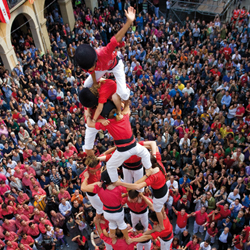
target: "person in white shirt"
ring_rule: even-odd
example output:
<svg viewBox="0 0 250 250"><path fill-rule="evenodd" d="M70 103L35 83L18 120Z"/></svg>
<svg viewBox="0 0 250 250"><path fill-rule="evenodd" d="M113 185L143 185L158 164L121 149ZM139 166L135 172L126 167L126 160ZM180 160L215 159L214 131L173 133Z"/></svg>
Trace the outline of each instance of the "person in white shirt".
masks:
<svg viewBox="0 0 250 250"><path fill-rule="evenodd" d="M188 148L190 147L190 139L188 138L188 134L184 134L184 135L183 139L182 137L179 143L180 149L183 150L183 145L184 143L187 144Z"/></svg>
<svg viewBox="0 0 250 250"><path fill-rule="evenodd" d="M63 198L62 197L61 202L59 206L59 210L62 215L68 217L71 213L72 206L71 205L68 200L67 202L65 198Z"/></svg>
<svg viewBox="0 0 250 250"><path fill-rule="evenodd" d="M168 188L168 189L177 190L178 190L178 182L174 180L174 176L170 176L170 178L166 183L166 184Z"/></svg>
<svg viewBox="0 0 250 250"><path fill-rule="evenodd" d="M234 189L233 192L230 192L227 199L227 202L231 203L230 204L237 199L240 199L241 198L239 194L239 189Z"/></svg>
<svg viewBox="0 0 250 250"><path fill-rule="evenodd" d="M208 239L206 240L200 244L200 249L198 250L211 250L210 240Z"/></svg>
<svg viewBox="0 0 250 250"><path fill-rule="evenodd" d="M27 99L24 105L24 107L26 111L29 115L32 115L33 113L33 102L31 102Z"/></svg>
<svg viewBox="0 0 250 250"><path fill-rule="evenodd" d="M40 116L38 118L38 122L37 123L39 127L40 128L45 125L46 125L47 121Z"/></svg>
<svg viewBox="0 0 250 250"><path fill-rule="evenodd" d="M16 166L17 164L18 163L12 160L10 158L7 164L7 167L11 167L9 168L14 169Z"/></svg>
<svg viewBox="0 0 250 250"><path fill-rule="evenodd" d="M187 95L194 94L194 91L192 87L190 87L190 83L187 83L186 87L182 90L182 92L183 94L187 92L189 94Z"/></svg>
<svg viewBox="0 0 250 250"><path fill-rule="evenodd" d="M68 78L67 76L67 81L70 82L73 87L74 80L75 82L75 77L71 75L71 74L70 72Z"/></svg>
<svg viewBox="0 0 250 250"><path fill-rule="evenodd" d="M200 139L200 143L201 141L206 149L211 141L209 138L207 133Z"/></svg>
<svg viewBox="0 0 250 250"><path fill-rule="evenodd" d="M26 126L27 128L28 126L28 121L32 126L35 125L35 121L31 118L28 117L28 115L25 116L26 119L24 123Z"/></svg>

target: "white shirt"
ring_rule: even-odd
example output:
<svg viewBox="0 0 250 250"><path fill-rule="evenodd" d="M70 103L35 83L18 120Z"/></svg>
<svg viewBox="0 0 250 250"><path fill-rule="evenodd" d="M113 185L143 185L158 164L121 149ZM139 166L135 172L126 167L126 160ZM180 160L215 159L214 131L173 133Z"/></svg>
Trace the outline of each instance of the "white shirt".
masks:
<svg viewBox="0 0 250 250"><path fill-rule="evenodd" d="M231 202L236 201L234 200L238 198L239 200L241 198L239 194L235 195L234 194L233 192L230 192L228 197L227 200L229 203L233 203Z"/></svg>
<svg viewBox="0 0 250 250"><path fill-rule="evenodd" d="M174 180L172 184L170 180L169 179L166 183L166 184L169 189L174 189L172 188L177 189L178 189L178 182ZM173 187L170 188L171 184Z"/></svg>
<svg viewBox="0 0 250 250"><path fill-rule="evenodd" d="M61 203L60 202L59 209L60 213L64 216L65 216L67 211L71 211L72 207L68 201L67 200L65 205L64 205Z"/></svg>
<svg viewBox="0 0 250 250"><path fill-rule="evenodd" d="M183 94L187 92L189 94L187 95L194 94L194 91L192 87L187 88L186 86L182 91Z"/></svg>
<svg viewBox="0 0 250 250"><path fill-rule="evenodd" d="M204 245L204 243L203 241L200 245L200 249L203 250L211 250L211 246L209 244L206 248Z"/></svg>
<svg viewBox="0 0 250 250"><path fill-rule="evenodd" d="M43 121L39 120L38 121L37 123L39 127L40 128L46 124L48 122L44 119L41 120Z"/></svg>
<svg viewBox="0 0 250 250"><path fill-rule="evenodd" d="M185 140L187 141L184 140L186 139L182 138L179 143L180 148L184 142L186 142L188 146L189 148L190 144L190 139Z"/></svg>
<svg viewBox="0 0 250 250"><path fill-rule="evenodd" d="M11 167L9 168L14 169L17 164L17 162L13 161L12 162L7 164L7 167Z"/></svg>

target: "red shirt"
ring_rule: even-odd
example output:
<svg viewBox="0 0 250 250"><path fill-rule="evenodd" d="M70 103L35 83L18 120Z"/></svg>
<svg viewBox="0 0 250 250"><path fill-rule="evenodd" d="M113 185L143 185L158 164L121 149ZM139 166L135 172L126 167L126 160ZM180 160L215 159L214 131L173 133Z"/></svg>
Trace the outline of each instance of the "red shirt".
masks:
<svg viewBox="0 0 250 250"><path fill-rule="evenodd" d="M124 249L129 250L134 250L134 247L138 244L135 242L128 245L125 240L126 239L117 239L116 243L114 244L112 244L112 239L107 237L102 234L101 234L100 238L106 242L107 244L112 245L113 249L114 250L120 250Z"/></svg>
<svg viewBox="0 0 250 250"><path fill-rule="evenodd" d="M9 236L5 236L5 240L7 240L14 241L18 235L14 232L12 231L8 232L11 234Z"/></svg>
<svg viewBox="0 0 250 250"><path fill-rule="evenodd" d="M199 250L200 245L198 243L194 245L193 242L194 241L189 241L186 246L189 250Z"/></svg>
<svg viewBox="0 0 250 250"><path fill-rule="evenodd" d="M27 233L28 234L31 236L37 236L38 237L40 233L40 232L38 224L34 224L35 226L35 227L33 230L30 226Z"/></svg>
<svg viewBox="0 0 250 250"><path fill-rule="evenodd" d="M166 241L171 240L173 237L173 227L168 218L167 216L166 218L163 222L164 226L165 229L160 232L155 232L150 235L152 236L154 240L155 239L158 237L159 237L165 240Z"/></svg>
<svg viewBox="0 0 250 250"><path fill-rule="evenodd" d="M207 214L205 211L202 215L201 212L200 210L195 212L196 216L195 215L196 219L195 219L197 224L200 225L204 224L207 220Z"/></svg>
<svg viewBox="0 0 250 250"><path fill-rule="evenodd" d="M116 61L117 52L115 51L116 47L121 46L124 44L122 43L117 42L116 38L113 36L110 41L111 42L107 44L107 46L99 48L96 50L97 56L97 60L96 65L94 70L96 71L100 71L109 70L115 66L116 66L117 60ZM89 71L87 72L91 73L93 72Z"/></svg>
<svg viewBox="0 0 250 250"><path fill-rule="evenodd" d="M68 151L70 152L66 152L66 150L63 155L64 155L65 159L67 159L71 157L74 153L74 151L70 150Z"/></svg>
<svg viewBox="0 0 250 250"><path fill-rule="evenodd" d="M42 188L38 188L37 192L36 190L33 190L32 193L33 198L35 195L41 196L46 195L46 193Z"/></svg>
<svg viewBox="0 0 250 250"><path fill-rule="evenodd" d="M104 126L100 123L99 122L95 123L95 127L97 130L101 130L102 129L103 131L108 130L108 131L114 139L115 145L116 143L117 148L120 148L128 146L134 143L135 143L135 139L133 138L133 134L130 123L129 116L128 114L127 114L123 116L123 117L120 121L116 121L116 118L108 119L110 122L107 126ZM131 141L128 143L122 144L117 142L121 140L126 140L130 139L131 137Z"/></svg>
<svg viewBox="0 0 250 250"><path fill-rule="evenodd" d="M166 186L166 179L164 174L160 171L148 177L145 181L147 184L147 186L151 186L154 189L159 189L163 187L165 184Z"/></svg>
<svg viewBox="0 0 250 250"><path fill-rule="evenodd" d="M19 220L15 219L17 220L15 220L17 228L19 229L21 226L20 222L22 220L27 221L25 222L29 221L28 217L26 215L22 214L20 214L21 218L19 222Z"/></svg>
<svg viewBox="0 0 250 250"><path fill-rule="evenodd" d="M207 226L207 231L210 236L213 237L218 233L218 229L216 228L211 228L209 223Z"/></svg>
<svg viewBox="0 0 250 250"><path fill-rule="evenodd" d="M217 221L221 220L221 214L219 213L216 214L215 212L214 216L214 220L212 220L213 214L212 216L213 211L208 214L210 215L211 214L210 218L209 216L208 219L211 224L212 221L219 222Z"/></svg>
<svg viewBox="0 0 250 250"><path fill-rule="evenodd" d="M23 244L27 244L28 245L32 243L34 243L34 239L30 236L28 234L26 239L23 239L22 237L21 242Z"/></svg>
<svg viewBox="0 0 250 250"><path fill-rule="evenodd" d="M239 8L238 11L236 8L233 12L233 18L236 19L239 17L240 12Z"/></svg>
<svg viewBox="0 0 250 250"><path fill-rule="evenodd" d="M46 224L51 226L52 227L53 227L50 221L49 220L45 220L45 224L41 223L39 225L39 229L43 235L44 234L47 232L45 226Z"/></svg>
<svg viewBox="0 0 250 250"><path fill-rule="evenodd" d="M27 194L25 193L23 193L23 197L21 199L20 194L17 198L17 200L21 205L24 201L29 200L29 198Z"/></svg>
<svg viewBox="0 0 250 250"><path fill-rule="evenodd" d="M141 158L141 157L136 156L138 155L134 155L132 156L127 160L123 163L123 165L125 168L134 169L138 169L142 167Z"/></svg>
<svg viewBox="0 0 250 250"><path fill-rule="evenodd" d="M16 228L17 230L15 220L9 220L9 224L8 225L5 223L2 224L2 226L5 230L10 231L16 232Z"/></svg>
<svg viewBox="0 0 250 250"><path fill-rule="evenodd" d="M173 194L173 190L169 190L170 195L173 197L173 206L177 205L178 202L181 197L181 195L179 193L176 195Z"/></svg>
<svg viewBox="0 0 250 250"><path fill-rule="evenodd" d="M99 195L100 199L104 205L103 208L103 209L107 211L111 210L112 212L112 209L107 209L105 206L105 205L109 207L117 207L121 206L122 200L122 193L126 193L127 191L128 190L124 187L120 186L115 187L113 190L109 190L106 188L105 190L97 185L95 185L93 192L93 193L97 193Z"/></svg>
<svg viewBox="0 0 250 250"><path fill-rule="evenodd" d="M243 107L237 107L236 112L236 116L239 115L243 115L245 112L245 108Z"/></svg>
<svg viewBox="0 0 250 250"><path fill-rule="evenodd" d="M68 191L64 191L64 192L62 195L61 191L58 195L59 202L62 198L65 198L67 200L71 200L71 197Z"/></svg>
<svg viewBox="0 0 250 250"><path fill-rule="evenodd" d="M100 226L103 231L105 229L107 232L109 229L109 221L105 219L104 218L105 223L101 223L100 221Z"/></svg>
<svg viewBox="0 0 250 250"><path fill-rule="evenodd" d="M33 213L34 209L34 207L32 206L28 206L28 209L24 209L23 214L27 216L26 217L30 218Z"/></svg>
<svg viewBox="0 0 250 250"><path fill-rule="evenodd" d="M235 237L235 241L234 246L238 249L243 249L244 246L242 245L241 247L240 242L240 235L238 235ZM242 243L244 243L243 241Z"/></svg>
<svg viewBox="0 0 250 250"><path fill-rule="evenodd" d="M217 206L220 207L220 211L221 219L223 219L229 216L231 216L231 210L229 209L228 208L225 212L224 206L222 205Z"/></svg>
<svg viewBox="0 0 250 250"><path fill-rule="evenodd" d="M142 68L139 64L139 66L135 66L134 70L137 76L140 76L142 73Z"/></svg>
<svg viewBox="0 0 250 250"><path fill-rule="evenodd" d="M181 212L178 211L176 224L177 224L179 228L183 228L187 226L188 216L188 215L186 212L182 217Z"/></svg>
<svg viewBox="0 0 250 250"><path fill-rule="evenodd" d="M75 105L72 107L71 105L70 109L70 113L75 113L76 112L78 107Z"/></svg>
<svg viewBox="0 0 250 250"><path fill-rule="evenodd" d="M122 199L122 205L126 204L126 202L128 206L132 212L134 211L138 213L142 212L143 210L147 209L148 206L145 201L141 198L140 202L131 202L129 197L127 196ZM148 198L146 199L150 200L152 203L152 199Z"/></svg>
<svg viewBox="0 0 250 250"><path fill-rule="evenodd" d="M15 210L13 207L9 206L7 206L7 211L5 210L0 211L2 212L2 216L4 216L12 214L16 211Z"/></svg>
<svg viewBox="0 0 250 250"><path fill-rule="evenodd" d="M35 223L36 222L39 223L40 222L40 218L43 218L41 217L45 218L45 212L41 211L40 210L38 215L36 214L35 214L33 219Z"/></svg>
<svg viewBox="0 0 250 250"><path fill-rule="evenodd" d="M212 71L213 76L221 76L221 74L217 69L217 73L214 69L210 70L211 73Z"/></svg>
<svg viewBox="0 0 250 250"><path fill-rule="evenodd" d="M19 249L18 245L19 244L15 242L11 242L12 246L7 246L7 250L18 250Z"/></svg>
<svg viewBox="0 0 250 250"><path fill-rule="evenodd" d="M99 182L101 178L101 170L99 170L94 173L96 174L90 174L92 173L88 172L89 173L88 184L93 184L91 183ZM88 167L80 174L79 178L80 177L82 182L83 182L85 178L84 175L85 172L88 171ZM101 167L101 162L97 165L100 167Z"/></svg>
<svg viewBox="0 0 250 250"><path fill-rule="evenodd" d="M108 99L111 99L113 94L115 94L117 89L117 86L115 81L108 79L106 80L101 82L100 87L98 90L99 94L98 103L106 103Z"/></svg>
<svg viewBox="0 0 250 250"><path fill-rule="evenodd" d="M229 58L232 52L231 48L228 47L227 49L226 46L223 50L223 51L225 55L226 59L230 59Z"/></svg>
<svg viewBox="0 0 250 250"><path fill-rule="evenodd" d="M0 226L0 239L4 239L5 237L3 233L4 230L2 226Z"/></svg>

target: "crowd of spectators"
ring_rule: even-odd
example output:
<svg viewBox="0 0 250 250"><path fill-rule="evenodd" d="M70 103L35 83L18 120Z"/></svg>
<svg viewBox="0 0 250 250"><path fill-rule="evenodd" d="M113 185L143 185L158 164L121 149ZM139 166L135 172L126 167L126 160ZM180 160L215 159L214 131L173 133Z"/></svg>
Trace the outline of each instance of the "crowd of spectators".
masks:
<svg viewBox="0 0 250 250"><path fill-rule="evenodd" d="M68 24L64 23L57 5L53 5L46 17L51 46L51 50L44 53L35 46L30 30L26 35L15 33L12 40L19 64L11 71L0 68L1 85L0 94L0 205L0 249L30 249L42 246L46 249L56 249L60 246L68 245L69 238L77 244L80 249L89 249L93 244L96 250L104 248L93 223L95 212L85 194L80 191L81 184L79 176L85 168L84 160L86 156L84 152L85 123L83 115L84 110L79 101L78 94L83 87L87 74L75 64L74 57L76 48L82 43L88 43L95 48L107 45L110 39L122 26L125 21L123 10L138 3L136 21L125 37L125 47L117 48L118 54L124 63L127 83L131 90L131 124L137 141L155 140L162 155L162 160L169 177L168 184L170 195L165 209L170 219L176 222L173 249L195 249L210 250L212 244L218 243L220 250L225 250L234 246L235 250L250 247L249 231L250 180L250 37L249 15L247 11L242 22L222 23L217 16L214 21L190 20L188 16L182 24L165 18L159 14L159 1L154 0L152 5L146 0L131 1L109 0L99 1L99 7L92 13L81 0L77 0L73 2L76 23L72 32ZM114 145L111 135L100 131L94 147L95 154L99 155ZM193 233L188 231L188 222L192 221L190 217L195 217ZM151 191L147 188L144 195L151 196ZM125 216L129 224L129 212ZM160 249L155 244L152 249Z"/></svg>

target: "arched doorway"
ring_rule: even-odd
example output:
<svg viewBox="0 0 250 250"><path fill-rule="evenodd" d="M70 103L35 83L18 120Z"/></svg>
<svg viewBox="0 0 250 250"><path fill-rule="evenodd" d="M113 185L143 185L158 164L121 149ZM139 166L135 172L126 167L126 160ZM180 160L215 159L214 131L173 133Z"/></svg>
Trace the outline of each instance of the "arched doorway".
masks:
<svg viewBox="0 0 250 250"><path fill-rule="evenodd" d="M23 11L18 11L20 12L15 14L17 15L12 16L10 24L11 29L10 38L12 44L15 48L15 51L21 52L25 50L25 46L29 49L33 44L36 48L38 50L44 51L43 43L42 43L39 26L36 15L32 9L26 6L21 6L20 10L23 9Z"/></svg>
<svg viewBox="0 0 250 250"><path fill-rule="evenodd" d="M25 50L25 47L29 49L31 46L32 45L36 46L35 45L31 30L30 25L30 21L25 15L21 13L15 19L12 24L11 31L11 40L12 44L14 47L16 52L23 51Z"/></svg>

